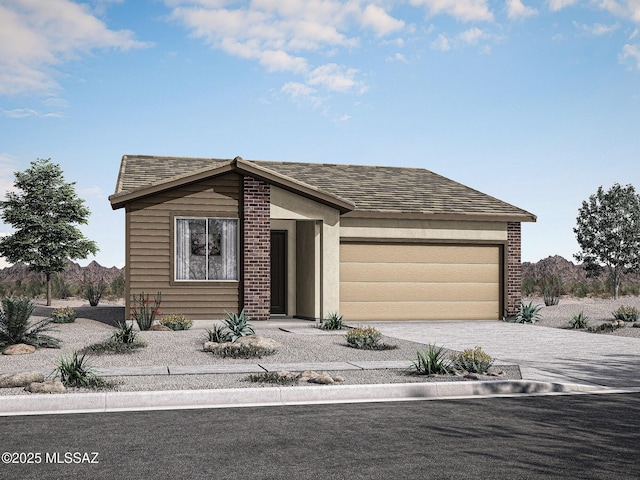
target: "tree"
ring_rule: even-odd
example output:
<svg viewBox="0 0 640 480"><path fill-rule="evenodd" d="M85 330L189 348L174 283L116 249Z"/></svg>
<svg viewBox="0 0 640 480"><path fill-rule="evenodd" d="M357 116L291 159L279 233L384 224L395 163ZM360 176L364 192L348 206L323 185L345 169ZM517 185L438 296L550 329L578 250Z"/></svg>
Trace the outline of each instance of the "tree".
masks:
<svg viewBox="0 0 640 480"><path fill-rule="evenodd" d="M606 192L600 186L596 194L590 196L588 201L583 201L577 220L577 226L573 229L582 251L574 256L576 260L582 261L589 277L598 276L606 269L611 277L614 298L618 298L619 286L622 273L640 272L640 195L636 194L633 185L623 187L616 183Z"/></svg>
<svg viewBox="0 0 640 480"><path fill-rule="evenodd" d="M16 172L14 185L18 191L6 193L6 201L0 201L1 217L4 222L11 225L15 230L14 234L0 238L0 255L12 263L23 262L27 264L30 270L45 274L47 289L47 305L51 305L51 275L65 270L67 259L84 259L90 254L95 254L98 250L96 243L85 238L75 224L88 224L89 211L84 205L84 201L76 196L75 183L66 183L59 165L51 163L49 159L39 159L30 163L31 167L22 172Z"/></svg>

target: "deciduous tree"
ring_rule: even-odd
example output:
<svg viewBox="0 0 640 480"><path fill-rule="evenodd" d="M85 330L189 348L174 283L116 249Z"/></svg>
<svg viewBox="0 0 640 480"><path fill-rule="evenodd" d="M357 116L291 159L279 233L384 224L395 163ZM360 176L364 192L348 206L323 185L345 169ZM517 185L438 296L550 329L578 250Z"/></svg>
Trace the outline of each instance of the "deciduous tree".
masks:
<svg viewBox="0 0 640 480"><path fill-rule="evenodd" d="M620 280L623 273L640 271L640 198L632 185L622 186L615 184L605 193L601 185L596 194L590 196L588 201L583 201L577 220L577 226L573 229L582 251L574 255L577 261L582 261L588 276L598 276L606 269L611 276L614 298L618 298Z"/></svg>
<svg viewBox="0 0 640 480"><path fill-rule="evenodd" d="M65 270L67 259L84 259L90 254L95 254L98 250L96 243L85 238L76 225L87 224L90 213L84 204L84 200L77 197L75 190L75 183L66 183L60 165L51 163L50 159L39 159L32 162L30 167L23 172L15 172L15 191L7 192L5 201L0 201L1 217L4 222L11 225L15 229L14 233L0 239L0 255L6 258L10 263L25 262L32 271L44 273L47 286L47 305L51 305L51 275Z"/></svg>

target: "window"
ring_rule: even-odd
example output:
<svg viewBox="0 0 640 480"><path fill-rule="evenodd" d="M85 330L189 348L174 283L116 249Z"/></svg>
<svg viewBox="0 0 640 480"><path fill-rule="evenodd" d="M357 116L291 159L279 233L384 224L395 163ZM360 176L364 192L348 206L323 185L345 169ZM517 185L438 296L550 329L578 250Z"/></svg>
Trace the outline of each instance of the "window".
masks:
<svg viewBox="0 0 640 480"><path fill-rule="evenodd" d="M175 279L203 281L221 280L234 281L238 279L238 219L202 218L175 218Z"/></svg>

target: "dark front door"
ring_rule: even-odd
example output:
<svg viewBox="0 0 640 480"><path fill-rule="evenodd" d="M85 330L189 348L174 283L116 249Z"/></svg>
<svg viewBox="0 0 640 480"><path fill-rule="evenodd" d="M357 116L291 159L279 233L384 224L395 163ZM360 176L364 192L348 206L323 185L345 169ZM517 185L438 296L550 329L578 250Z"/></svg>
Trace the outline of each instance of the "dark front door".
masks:
<svg viewBox="0 0 640 480"><path fill-rule="evenodd" d="M286 293L287 289L287 231L271 231L271 314L287 314L287 297Z"/></svg>

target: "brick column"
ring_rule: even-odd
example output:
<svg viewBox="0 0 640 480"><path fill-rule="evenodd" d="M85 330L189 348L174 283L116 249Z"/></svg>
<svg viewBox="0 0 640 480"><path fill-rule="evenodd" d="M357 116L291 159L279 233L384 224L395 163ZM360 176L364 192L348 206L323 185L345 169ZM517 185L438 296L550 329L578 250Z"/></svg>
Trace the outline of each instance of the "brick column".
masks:
<svg viewBox="0 0 640 480"><path fill-rule="evenodd" d="M268 184L245 175L243 179L243 281L244 303L245 312L255 321L268 320L270 316L270 188Z"/></svg>
<svg viewBox="0 0 640 480"><path fill-rule="evenodd" d="M507 235L508 239L507 250L507 315L515 315L518 311L520 307L521 297L521 239L521 222L507 222Z"/></svg>

